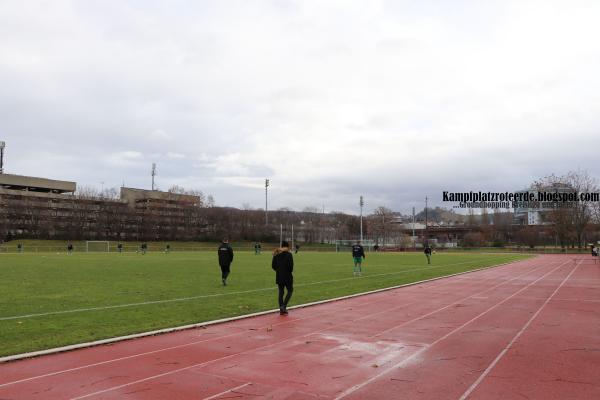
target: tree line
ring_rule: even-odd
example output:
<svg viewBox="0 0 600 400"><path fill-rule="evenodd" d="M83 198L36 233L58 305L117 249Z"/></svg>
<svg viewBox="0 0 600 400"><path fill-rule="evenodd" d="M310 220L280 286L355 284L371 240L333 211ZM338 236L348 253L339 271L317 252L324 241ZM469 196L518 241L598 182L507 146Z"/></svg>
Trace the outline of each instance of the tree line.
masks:
<svg viewBox="0 0 600 400"><path fill-rule="evenodd" d="M286 239L291 239L293 225L294 237L297 241L309 243L333 243L339 239L357 240L360 236L360 217L340 212L321 213L316 207L307 207L300 212L286 208L270 211L267 226L264 210L251 208L247 203L241 209L216 206L213 197L198 190L187 190L179 186L173 186L167 192L197 196L197 204L170 202L141 202L135 206L119 198L117 189L107 189L100 192L85 186L73 195L56 196L8 191L0 191L0 238L10 239L18 237L38 239L95 240L123 240L216 241L226 237L236 240L278 242L281 228ZM484 210L476 215L472 210L465 216L439 207L427 209L428 230L416 232L418 243L437 238L440 243L457 241L464 246L502 246L515 244L530 247L553 245L561 247L584 247L587 243L599 240L600 203L591 201L580 201L567 208L559 206L544 213L542 224L534 226L515 224L514 213L504 210ZM402 223L412 221L411 216L405 216L381 205L363 219L363 237L381 245L388 245L399 248L409 248L414 245L411 229L406 229ZM577 171L562 176L550 175L531 184L531 190L550 190L558 188L584 193L599 192L597 181L585 172ZM434 225L454 226L460 232L453 236L452 229L435 229ZM425 223L425 209L416 214L416 222Z"/></svg>

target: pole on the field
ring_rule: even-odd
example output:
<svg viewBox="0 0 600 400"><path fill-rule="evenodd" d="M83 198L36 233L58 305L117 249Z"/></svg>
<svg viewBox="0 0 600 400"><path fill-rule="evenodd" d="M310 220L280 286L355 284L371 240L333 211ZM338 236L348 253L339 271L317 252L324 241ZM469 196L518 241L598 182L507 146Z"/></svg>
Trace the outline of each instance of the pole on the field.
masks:
<svg viewBox="0 0 600 400"><path fill-rule="evenodd" d="M291 245L292 247L290 248L294 249L295 248L294 245L294 226L292 223L291 228Z"/></svg>
<svg viewBox="0 0 600 400"><path fill-rule="evenodd" d="M425 245L428 245L428 198L426 195L425 202Z"/></svg>
<svg viewBox="0 0 600 400"><path fill-rule="evenodd" d="M282 228L282 224L280 224L280 247L282 247L283 237L283 233L281 232L283 232Z"/></svg>
<svg viewBox="0 0 600 400"><path fill-rule="evenodd" d="M265 225L268 225L268 188L270 183L269 179L265 179Z"/></svg>
<svg viewBox="0 0 600 400"><path fill-rule="evenodd" d="M4 173L3 172L4 156L5 143L4 141L0 141L0 174Z"/></svg>
<svg viewBox="0 0 600 400"><path fill-rule="evenodd" d="M416 249L415 232L415 208L413 205L412 212L412 235L413 249Z"/></svg>
<svg viewBox="0 0 600 400"><path fill-rule="evenodd" d="M156 190L155 189L155 185L156 167L156 163L152 163L152 169L151 173L152 179L152 191Z"/></svg>
<svg viewBox="0 0 600 400"><path fill-rule="evenodd" d="M359 202L360 208L360 241L362 245L363 239L363 212L364 200L362 195L361 194Z"/></svg>

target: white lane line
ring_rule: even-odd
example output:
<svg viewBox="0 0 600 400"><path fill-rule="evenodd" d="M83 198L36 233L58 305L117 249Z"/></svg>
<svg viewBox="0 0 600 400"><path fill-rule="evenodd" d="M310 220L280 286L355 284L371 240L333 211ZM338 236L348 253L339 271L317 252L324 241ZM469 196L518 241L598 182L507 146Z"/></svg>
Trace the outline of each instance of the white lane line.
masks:
<svg viewBox="0 0 600 400"><path fill-rule="evenodd" d="M488 289L478 292L470 296L451 303L444 307L433 312L423 315L422 318L426 317L438 312L469 299L486 299L489 297L483 297L479 295L489 292L499 286L498 285ZM385 334L403 326L407 323L402 323L368 337L372 338L375 337L379 337ZM522 276L522 275L517 277L509 280L509 282ZM529 271L530 272L536 270L536 269ZM541 268L544 266L540 267Z"/></svg>
<svg viewBox="0 0 600 400"><path fill-rule="evenodd" d="M35 313L16 316L12 316L0 317L0 321L5 321L19 319L24 319L47 316L94 311L100 311L114 309L134 307L157 304L162 304L176 302L182 302L201 299L229 296L267 291L273 291L278 288L272 286L267 288L261 288L243 291L210 294L162 300L158 300L123 304L106 306L82 308L75 309L54 311L42 313ZM405 274L411 272L435 269L465 264L492 261L493 257L488 259L472 260L463 262L430 267L424 267L388 273L364 275L362 279ZM351 278L343 278L339 279L295 284L295 287L301 287L357 280L356 276Z"/></svg>
<svg viewBox="0 0 600 400"><path fill-rule="evenodd" d="M161 377L166 375L173 374L197 367L201 367L220 361L232 358L244 354L251 353L255 351L260 350L303 338L335 328L349 323L353 323L373 316L375 314L371 314L342 324L331 326L299 336L290 338L274 343L262 346L226 356L219 358L192 365L158 375L155 377ZM112 388L108 388L100 391L91 393L71 400L75 400L100 394L110 391L115 390L141 382L146 381L153 378L150 377L120 385ZM508 281L495 285L495 287L500 286L517 279L544 266L540 267L537 267L522 274ZM546 276L549 272L533 282L534 283ZM425 316L422 316L414 319L415 321ZM556 269L560 268L562 265L561 263ZM445 306L439 309L441 310L447 307ZM413 320L406 322L413 322Z"/></svg>
<svg viewBox="0 0 600 400"><path fill-rule="evenodd" d="M394 370L404 365L414 358L418 356L436 344L444 340L476 320L485 315L500 305L509 300L547 276L560 268L570 261L565 261L565 262L538 278L510 296L501 301L475 317L456 328L445 335L439 338L430 344L417 351L410 356L368 379L365 381L348 389L333 399L335 400L339 400L361 389L376 380Z"/></svg>
<svg viewBox="0 0 600 400"><path fill-rule="evenodd" d="M565 277L561 283L534 314L525 324L522 328L498 355L479 377L462 395L459 400L465 400L479 385L503 357L516 341L525 331L536 318L555 295L563 286L575 271L579 267L580 263L578 263L569 274Z"/></svg>
<svg viewBox="0 0 600 400"><path fill-rule="evenodd" d="M229 393L247 386L252 384L249 382L247 383L246 383L228 390L222 392L206 398L202 399L203 400L212 400L225 394Z"/></svg>

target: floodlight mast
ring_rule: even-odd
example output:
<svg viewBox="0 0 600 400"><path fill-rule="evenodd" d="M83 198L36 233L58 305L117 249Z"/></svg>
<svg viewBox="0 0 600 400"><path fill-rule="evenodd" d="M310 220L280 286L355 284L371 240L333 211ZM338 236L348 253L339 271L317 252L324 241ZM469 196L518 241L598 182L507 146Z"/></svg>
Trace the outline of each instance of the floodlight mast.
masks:
<svg viewBox="0 0 600 400"><path fill-rule="evenodd" d="M415 233L415 208L413 205L412 210L412 236L413 248L416 248Z"/></svg>
<svg viewBox="0 0 600 400"><path fill-rule="evenodd" d="M426 195L425 200L425 244L428 245L428 198Z"/></svg>
<svg viewBox="0 0 600 400"><path fill-rule="evenodd" d="M270 182L270 180L269 179L265 179L265 225L268 225L268 189Z"/></svg>
<svg viewBox="0 0 600 400"><path fill-rule="evenodd" d="M153 163L152 166L152 173L151 171L152 179L152 191L156 190L155 189L155 183L156 167L156 163Z"/></svg>
<svg viewBox="0 0 600 400"><path fill-rule="evenodd" d="M0 141L0 174L4 173L3 172L3 167L4 159L3 161L4 155L5 143L4 141Z"/></svg>
<svg viewBox="0 0 600 400"><path fill-rule="evenodd" d="M362 245L363 239L363 213L364 199L362 195L361 194L359 202L360 208L360 239Z"/></svg>

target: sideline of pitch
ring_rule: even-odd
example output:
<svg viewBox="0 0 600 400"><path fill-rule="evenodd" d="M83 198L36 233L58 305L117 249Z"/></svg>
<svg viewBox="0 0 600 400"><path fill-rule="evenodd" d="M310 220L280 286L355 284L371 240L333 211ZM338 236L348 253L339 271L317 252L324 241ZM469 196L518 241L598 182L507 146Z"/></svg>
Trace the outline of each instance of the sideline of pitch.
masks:
<svg viewBox="0 0 600 400"><path fill-rule="evenodd" d="M110 344L117 342L152 336L196 328L213 325L255 317L273 313L280 312L279 308L238 316L169 328L116 337L89 342L65 346L44 350L0 357L0 363L2 363L64 352L103 345ZM352 298L396 289L420 284L475 272L481 271L528 260L514 260L508 262L447 275L390 287L323 300L297 305L288 308L295 309L313 306ZM530 260L540 257L536 256Z"/></svg>

